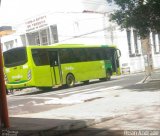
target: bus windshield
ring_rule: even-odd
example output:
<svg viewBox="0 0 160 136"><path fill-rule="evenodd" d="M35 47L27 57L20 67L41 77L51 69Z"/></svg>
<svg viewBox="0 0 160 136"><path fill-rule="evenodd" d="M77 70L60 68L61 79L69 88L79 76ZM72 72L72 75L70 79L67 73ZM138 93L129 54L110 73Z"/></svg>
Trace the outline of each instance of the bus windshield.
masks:
<svg viewBox="0 0 160 136"><path fill-rule="evenodd" d="M26 48L24 47L20 47L22 48L17 48L9 50L3 53L4 59L4 63L5 67L11 67L25 64L27 61L26 52Z"/></svg>

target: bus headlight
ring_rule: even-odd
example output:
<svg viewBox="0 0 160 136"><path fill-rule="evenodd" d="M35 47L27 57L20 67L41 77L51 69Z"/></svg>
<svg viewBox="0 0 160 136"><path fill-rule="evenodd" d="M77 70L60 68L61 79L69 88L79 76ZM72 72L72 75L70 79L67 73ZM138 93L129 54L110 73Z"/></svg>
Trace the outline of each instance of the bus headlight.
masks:
<svg viewBox="0 0 160 136"><path fill-rule="evenodd" d="M32 77L31 72L31 70L28 70L28 75L27 76L29 81Z"/></svg>

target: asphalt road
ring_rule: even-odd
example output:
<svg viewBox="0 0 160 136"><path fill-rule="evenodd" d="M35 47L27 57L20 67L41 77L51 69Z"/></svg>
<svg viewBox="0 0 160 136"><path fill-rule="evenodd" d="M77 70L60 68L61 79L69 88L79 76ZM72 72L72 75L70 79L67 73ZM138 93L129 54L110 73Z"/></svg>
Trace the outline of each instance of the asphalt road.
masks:
<svg viewBox="0 0 160 136"><path fill-rule="evenodd" d="M93 95L97 93L98 92L108 89L108 92L111 92L116 89L120 87L129 87L135 84L143 79L144 75L143 73L139 73L139 74L130 75L118 77L114 77L109 81L103 81L103 82L98 80L90 81L91 82L87 85L82 84L78 84L74 87L65 89L61 88L54 88L51 90L44 91L36 90L35 88L27 89L26 93L22 93L26 90L22 90L21 92L16 92L7 96L8 98L8 104L9 114L11 115L15 115L31 113L35 113L45 111L52 109L59 108L72 105L79 103L78 99L80 98L79 95L81 95L81 98L86 97L86 94L90 94ZM82 98L86 102L88 101L92 101L96 99L100 99L102 97L97 98L97 97ZM75 99L78 101L73 101L73 99Z"/></svg>
<svg viewBox="0 0 160 136"><path fill-rule="evenodd" d="M97 80L92 81L87 85L82 84L78 84L72 88L53 88L53 90L41 91L34 88L24 90L20 92L16 92L12 95L8 95L9 113L11 117L14 117L32 119L44 120L47 119L47 125L49 118L51 121L57 119L60 121L78 120L85 121L85 123L89 123L88 121L94 120L94 123L84 128L85 126L81 127L81 129L70 132L64 136L86 136L90 135L97 136L120 136L131 135L131 133L135 133L132 135L141 134L159 136L160 132L159 130L160 122L160 118L159 114L160 110L159 106L160 100L160 81L159 79L160 75L160 71L155 71L151 78L157 80L152 80L145 83L140 83L144 77L143 73L129 75L125 76L113 77L111 81L107 81L101 82ZM32 128L36 128L29 123L28 125ZM52 124L48 129L53 128ZM46 127L44 126L42 121L42 128ZM40 126L37 124L38 128ZM32 125L34 125L34 120L33 123ZM63 131L62 127L60 127Z"/></svg>

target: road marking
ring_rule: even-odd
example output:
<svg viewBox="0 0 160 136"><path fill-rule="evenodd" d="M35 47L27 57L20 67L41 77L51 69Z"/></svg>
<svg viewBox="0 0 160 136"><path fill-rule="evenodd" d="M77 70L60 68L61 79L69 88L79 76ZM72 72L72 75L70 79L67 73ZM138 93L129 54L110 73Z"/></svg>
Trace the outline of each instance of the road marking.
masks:
<svg viewBox="0 0 160 136"><path fill-rule="evenodd" d="M59 95L63 95L74 94L78 94L76 93L81 94L94 93L98 92L107 91L120 88L122 87L118 86L113 86L115 87L101 88L98 89L94 88L86 89L77 91L64 93L60 94L56 94Z"/></svg>
<svg viewBox="0 0 160 136"><path fill-rule="evenodd" d="M84 91L79 93L73 93L75 94L71 93L71 94L64 97L59 98L53 97L43 97L35 96L31 98L34 99L41 99L45 100L44 102L36 104L37 103L32 103L35 105L33 106L42 105L46 105L61 104L77 104L87 102L85 101L98 98L102 98L110 93L111 91L114 92L114 90L119 92L121 90L115 90L122 87L118 86L113 86L115 87L104 88L96 89L88 91L90 89L85 89L85 93ZM66 93L63 94L64 95L66 95ZM62 94L58 94L61 95L63 95Z"/></svg>
<svg viewBox="0 0 160 136"><path fill-rule="evenodd" d="M79 92L86 91L94 89L96 89L104 87L105 86L103 86L99 87L89 88L90 89L86 88L82 89L81 87L81 89L77 89L75 86L75 88L71 88L63 90L60 90L52 92L47 92L44 94L45 93L41 94L36 94L36 96L46 96L56 94L57 95L61 95L66 93L67 94L71 94L77 92L78 93Z"/></svg>
<svg viewBox="0 0 160 136"><path fill-rule="evenodd" d="M114 91L115 93L116 89L120 89L121 88L121 86L108 87L108 88L104 88L102 87L103 88L95 87L95 88L90 88L90 89L82 89L82 90L75 91L75 90L74 91L72 90L72 91L69 91L69 92L67 91L67 92L63 92L63 93L61 92L61 93L58 92L56 93L55 91L54 93L51 93L49 95L27 95L27 96L17 96L15 98L13 97L14 99L17 99L18 97L20 97L21 99L43 99L43 100L51 100L57 98L56 96L53 97L53 96L52 97L49 97L49 95L53 95L53 94L62 97L63 96L64 97L74 96L75 95L76 96L76 95L92 95L92 94L97 94L102 92L105 92L105 93L110 93L111 91ZM62 99L62 98L58 98L58 99ZM46 96L48 96L47 98ZM70 95L68 96L68 95Z"/></svg>
<svg viewBox="0 0 160 136"><path fill-rule="evenodd" d="M119 86L110 87L106 88L105 86L100 86L102 87L97 87L86 89L79 89L81 90L73 88L70 90L66 89L68 90L62 90L61 92L61 89L59 93L59 91L46 93L47 94L38 94L35 96L42 96L55 95L53 94L61 96L66 95L75 94L75 93L90 92L94 92L107 90L114 89L122 88Z"/></svg>
<svg viewBox="0 0 160 136"><path fill-rule="evenodd" d="M105 84L105 85L111 82L98 82L98 86L99 85L101 86L95 87L95 84L90 84L83 86L79 87L81 88L79 89L78 90L79 86L73 88L69 88L62 90L57 90L52 92L48 92L41 94L36 94L36 96L45 96L55 94L57 95L60 94L74 92L82 92L84 89L84 92L86 88L86 90L90 87L91 87L90 90L93 89L98 88L96 89L101 88L105 88L107 87L103 85ZM119 80L112 80L114 81L111 80L112 83L118 82ZM120 79L121 81L126 80L124 78L122 79ZM115 87L114 85L113 89Z"/></svg>
<svg viewBox="0 0 160 136"><path fill-rule="evenodd" d="M10 106L9 109L13 109L19 107L23 107L25 105L21 104L20 105L14 106Z"/></svg>
<svg viewBox="0 0 160 136"><path fill-rule="evenodd" d="M115 87L110 87L106 88L102 87L103 88L96 87L99 89L93 88L87 89L83 89L78 91L72 92L68 93L70 92L58 93L57 95L63 96L64 97L59 97L55 96L51 97L39 96L34 95L26 96L17 96L23 98L24 100L27 99L29 100L29 101L25 104L32 104L33 106L46 105L53 105L60 104L64 105L73 104L78 104L86 102L90 102L90 100L97 100L98 98L109 97L114 97L116 94L118 97L121 92L122 94L121 88L123 87L119 86L113 86ZM26 105L13 105L8 109L13 109L19 107L24 106ZM41 100L41 102L36 101L38 100ZM55 91L54 93L55 95L57 93ZM126 90L123 90L123 94L125 91ZM52 95L51 93L50 95Z"/></svg>

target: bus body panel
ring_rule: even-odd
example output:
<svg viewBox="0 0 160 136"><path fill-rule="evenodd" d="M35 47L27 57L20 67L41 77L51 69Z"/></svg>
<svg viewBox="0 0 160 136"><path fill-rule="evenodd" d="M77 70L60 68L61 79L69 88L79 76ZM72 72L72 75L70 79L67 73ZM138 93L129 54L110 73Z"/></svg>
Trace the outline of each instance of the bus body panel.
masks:
<svg viewBox="0 0 160 136"><path fill-rule="evenodd" d="M35 86L39 87L44 86L45 87L52 86L53 83L52 78L52 74L50 66L49 65L47 66L41 66L35 67L34 65L33 69L33 73L35 84Z"/></svg>
<svg viewBox="0 0 160 136"><path fill-rule="evenodd" d="M29 77L29 75L31 72L31 70L27 64L27 63L25 64L20 66L16 66L12 68L6 68L5 70L5 74L7 77L7 88L11 89L14 88L19 88L23 87L32 86L34 85L33 81L30 78L32 77Z"/></svg>
<svg viewBox="0 0 160 136"><path fill-rule="evenodd" d="M53 87L57 85L67 84L66 83L66 79L67 75L71 73L75 78L76 82L86 81L88 80L105 78L108 76L108 72L115 74L120 73L119 61L116 53L116 49L115 47L101 46L87 46L71 44L72 45L66 44L62 44L64 45L50 46L31 46L23 47L26 49L27 57L27 62L21 65L16 64L18 65L11 67L5 67L5 74L7 78L6 85L8 89L20 88L31 87ZM71 59L75 59L77 54L78 54L81 49L88 50L86 54L87 54L87 57L83 58L84 61L80 60L78 61L74 60L74 62L69 62L68 60L63 62L62 55L61 56L62 50L65 52L69 49L70 51L73 49L77 49L76 56ZM88 52L93 49L94 47L94 52L98 51L96 50L100 48L103 52L101 55L103 59L96 60L92 59L94 57L89 55L93 52ZM37 54L40 54L44 64L39 64L38 59L39 59ZM82 50L80 57L84 57L83 54L84 53ZM105 53L107 57L104 57L104 51ZM91 57L91 59L87 60L88 57ZM71 54L69 51L69 55L71 55L72 51ZM65 55L63 57L66 59ZM13 51L14 53L14 48Z"/></svg>
<svg viewBox="0 0 160 136"><path fill-rule="evenodd" d="M29 53L28 54L28 49L26 49L26 56L27 56L29 57L26 62L21 65L13 66L9 67L5 67L4 69L6 78L7 78L6 85L7 89L16 89L30 87L35 86L35 84L32 74L33 73L32 68L32 63L30 62L31 60L29 56L28 55ZM19 58L22 56L18 56ZM15 52L13 55L16 54ZM12 55L11 57L13 57Z"/></svg>
<svg viewBox="0 0 160 136"><path fill-rule="evenodd" d="M91 62L83 62L75 63L63 64L61 65L62 69L63 77L63 84L67 83L66 82L66 80L67 74L72 73L74 76L77 82L88 80L100 78L104 78L106 75L104 65L104 61L93 61Z"/></svg>

